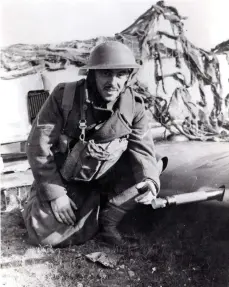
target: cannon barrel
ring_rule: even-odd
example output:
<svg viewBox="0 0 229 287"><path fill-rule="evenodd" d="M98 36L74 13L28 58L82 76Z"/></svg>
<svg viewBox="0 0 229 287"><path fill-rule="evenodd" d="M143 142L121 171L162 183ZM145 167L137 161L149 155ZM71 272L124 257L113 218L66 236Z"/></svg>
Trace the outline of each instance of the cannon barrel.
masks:
<svg viewBox="0 0 229 287"><path fill-rule="evenodd" d="M205 201L214 200L223 201L224 196L225 192L225 186L222 186L217 189L215 189L204 191L204 190L188 193L179 194L165 197L166 198L156 198L152 201L151 206L152 204L153 209L163 208L172 205L180 205L190 203Z"/></svg>

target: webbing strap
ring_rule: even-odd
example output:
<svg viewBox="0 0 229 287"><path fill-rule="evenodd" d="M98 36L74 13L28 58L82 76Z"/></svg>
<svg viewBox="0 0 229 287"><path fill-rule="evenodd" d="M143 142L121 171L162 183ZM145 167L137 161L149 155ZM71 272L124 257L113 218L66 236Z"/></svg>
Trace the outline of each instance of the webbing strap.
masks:
<svg viewBox="0 0 229 287"><path fill-rule="evenodd" d="M79 128L81 129L80 140L84 142L85 140L85 131L87 127L86 114L87 107L86 100L88 98L88 94L87 85L86 81L85 81L83 86L81 87L80 92L80 115Z"/></svg>
<svg viewBox="0 0 229 287"><path fill-rule="evenodd" d="M75 94L76 90L77 83L76 82L72 82L70 83L66 83L64 89L63 97L62 99L62 103L63 119L63 127L62 132L65 130L69 114L71 111L73 107L74 99Z"/></svg>
<svg viewBox="0 0 229 287"><path fill-rule="evenodd" d="M63 114L63 126L62 133L65 130L69 114L72 110L73 107L76 90L76 87L81 85L85 80L83 78L81 81L75 82L66 83L64 87L64 91L62 101L62 106L61 106Z"/></svg>

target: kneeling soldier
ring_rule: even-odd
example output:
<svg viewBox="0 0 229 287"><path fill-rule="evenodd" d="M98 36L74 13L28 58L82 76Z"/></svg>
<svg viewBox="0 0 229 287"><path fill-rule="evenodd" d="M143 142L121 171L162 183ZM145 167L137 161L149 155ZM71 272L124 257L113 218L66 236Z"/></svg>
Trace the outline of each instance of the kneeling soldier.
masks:
<svg viewBox="0 0 229 287"><path fill-rule="evenodd" d="M148 204L155 198L160 188L159 176L162 170L157 163L152 136L148 127L148 122L141 96L134 92L131 85L133 77L139 67L131 51L127 46L115 41L109 41L96 46L90 55L88 64L82 68L88 70L87 78L78 82L62 83L57 86L45 103L33 124L27 143L27 155L35 179L31 191L29 199L24 208L23 215L30 239L33 244L60 246L83 243L91 238L100 230L103 240L110 244L125 245L127 241L121 235L116 228L127 212L135 207L137 203Z"/></svg>

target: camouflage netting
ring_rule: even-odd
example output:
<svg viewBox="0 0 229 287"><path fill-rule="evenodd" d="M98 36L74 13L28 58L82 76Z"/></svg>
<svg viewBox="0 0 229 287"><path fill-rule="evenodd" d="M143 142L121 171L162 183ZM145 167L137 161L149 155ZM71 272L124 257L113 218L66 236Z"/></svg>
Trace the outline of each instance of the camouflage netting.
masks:
<svg viewBox="0 0 229 287"><path fill-rule="evenodd" d="M134 23L123 31L115 35L116 39L130 46L134 51L137 61L143 64L135 84L135 89L142 93L148 109L152 114L153 118L173 134L184 134L188 139L201 140L212 140L229 141L229 120L225 116L225 109L229 110L229 96L222 95L222 90L219 61L216 54L221 52L225 54L228 50L228 41L217 46L210 53L195 46L184 36L184 23L185 18L180 15L175 7L166 6L163 1L159 1L138 18ZM47 70L52 71L64 69L71 64L81 67L85 64L92 48L99 43L111 38L100 37L86 41L76 41L64 42L57 45L26 45L18 44L2 49L1 58L1 79L11 79Z"/></svg>
<svg viewBox="0 0 229 287"><path fill-rule="evenodd" d="M139 48L136 56L143 64L144 70L144 63L151 62L151 68L155 70L151 81L155 83L156 88L149 93L148 84L144 88L141 82L136 82L136 88L143 93L147 104L155 119L168 129L171 133L179 133L185 135L187 138L197 140L212 140L229 141L229 124L225 119L222 109L225 108L225 104L221 92L221 81L220 76L219 63L215 53L206 51L196 47L185 38L183 20L186 20L178 12L176 8L169 6L165 6L164 1L160 1L149 9L142 15L130 26L119 34L115 36L125 43ZM194 86L198 86L199 99L195 95L191 94ZM167 89L166 82L168 78L172 79L175 83ZM174 67L168 69L168 62L174 60ZM212 105L208 104L211 100L212 95Z"/></svg>

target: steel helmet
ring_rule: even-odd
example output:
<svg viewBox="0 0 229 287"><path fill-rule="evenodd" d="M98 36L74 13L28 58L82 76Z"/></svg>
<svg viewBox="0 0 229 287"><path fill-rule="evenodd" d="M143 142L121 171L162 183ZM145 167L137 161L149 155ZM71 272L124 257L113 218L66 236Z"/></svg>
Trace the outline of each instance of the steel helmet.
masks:
<svg viewBox="0 0 229 287"><path fill-rule="evenodd" d="M92 51L89 57L89 59L87 65L83 66L82 69L123 69L130 68L134 69L139 68L141 66L136 63L135 58L131 50L125 45L117 41L110 41L99 44Z"/></svg>

